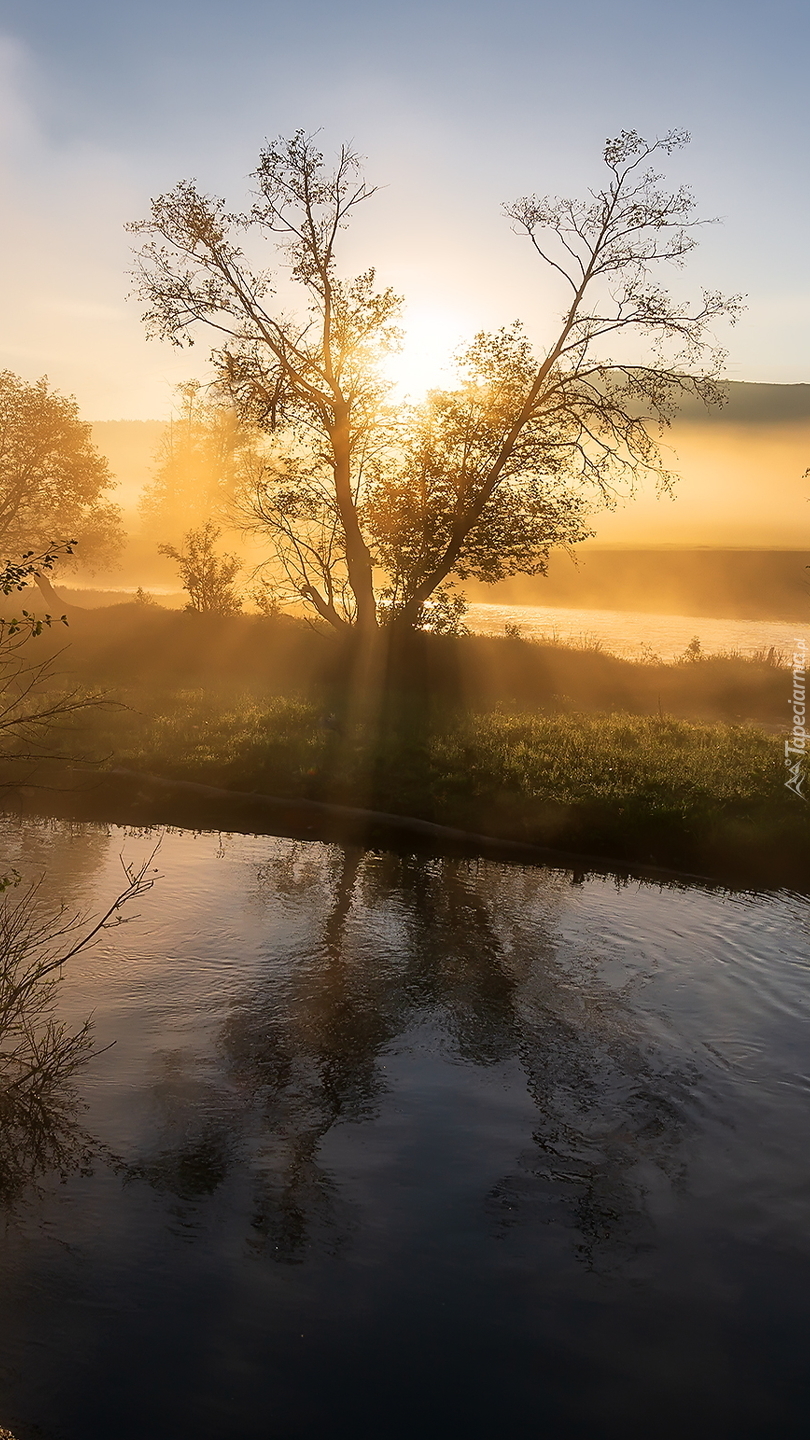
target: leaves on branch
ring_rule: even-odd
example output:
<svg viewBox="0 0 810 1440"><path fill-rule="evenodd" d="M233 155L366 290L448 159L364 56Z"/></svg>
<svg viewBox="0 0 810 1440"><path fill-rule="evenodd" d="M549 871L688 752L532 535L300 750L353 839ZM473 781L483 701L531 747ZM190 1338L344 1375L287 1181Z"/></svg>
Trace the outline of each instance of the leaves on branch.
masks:
<svg viewBox="0 0 810 1440"><path fill-rule="evenodd" d="M676 130L649 143L632 129L605 143L605 183L581 199L528 195L505 207L506 215L562 286L564 311L545 353L535 354L520 324L477 336L459 359L458 383L417 406L394 405L382 362L400 344L400 297L376 287L373 269L347 281L338 274L337 241L358 206L375 194L362 178L357 155L345 146L330 170L314 137L301 132L267 145L259 157L254 205L238 216L187 181L153 202L150 219L131 228L146 238L137 273L148 332L187 344L201 325L217 338L212 354L221 391L241 417L270 437L250 458L237 500L244 525L270 540L275 595L306 602L332 626L376 626L378 618L402 625L426 625L430 598L458 579L496 580L515 573L543 573L551 547L575 544L593 533L586 518L595 507L615 504L649 474L665 489L674 482L662 463L657 439L687 394L718 405L724 355L712 334L715 323L739 316L742 298L705 290L694 304L672 295L659 281L659 267L684 265L702 224L687 186L668 191L655 163L687 143L689 136ZM250 268L241 242L243 236L269 241L305 300L297 316L283 309L269 271Z"/></svg>

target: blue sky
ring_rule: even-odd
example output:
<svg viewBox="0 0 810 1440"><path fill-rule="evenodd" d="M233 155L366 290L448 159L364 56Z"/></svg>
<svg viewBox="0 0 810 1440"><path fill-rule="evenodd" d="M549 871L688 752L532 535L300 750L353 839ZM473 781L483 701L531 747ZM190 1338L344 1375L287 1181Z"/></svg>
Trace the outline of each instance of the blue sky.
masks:
<svg viewBox="0 0 810 1440"><path fill-rule="evenodd" d="M499 212L501 203L527 191L576 192L597 181L603 138L627 126L649 134L685 126L694 140L670 173L693 184L704 212L725 222L705 231L689 280L748 295L749 311L727 340L733 378L808 382L808 162L807 76L810 6L793 3L600 4L575 0L565 6L504 0L496 7L460 0L405 5L237 0L143 0L137 5L86 0L8 0L0 6L0 162L9 220L0 239L4 324L0 337L0 363L32 377L45 371L94 418L166 414L172 382L204 368L204 350L179 355L142 339L136 305L125 300L128 245L122 222L144 213L150 195L188 174L240 204L262 139L297 127L322 128L325 149L348 137L367 158L368 174L384 186L347 239L346 268L376 264L382 278L407 294L415 331L448 345L467 332L522 316L540 338L553 300Z"/></svg>

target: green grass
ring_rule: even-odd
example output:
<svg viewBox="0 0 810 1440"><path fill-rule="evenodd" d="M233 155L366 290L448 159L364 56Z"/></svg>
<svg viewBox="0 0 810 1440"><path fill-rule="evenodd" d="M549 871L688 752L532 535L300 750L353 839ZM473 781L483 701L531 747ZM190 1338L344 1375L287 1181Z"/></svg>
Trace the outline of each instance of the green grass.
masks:
<svg viewBox="0 0 810 1440"><path fill-rule="evenodd" d="M135 614L138 607L123 607L124 617L96 612L76 626L69 648L59 660L65 683L102 690L110 703L82 714L63 745L71 756L234 789L320 800L410 815L473 831L587 854L646 861L701 873L722 871L727 857L753 878L768 874L804 885L810 866L810 806L786 790L782 730L788 719L791 675L772 660L714 657L682 665L635 664L601 653L492 637L414 637L397 651L360 652L355 640L317 633L305 626L246 617L214 623L180 613Z"/></svg>
<svg viewBox="0 0 810 1440"><path fill-rule="evenodd" d="M110 756L110 763L235 789L320 800L421 817L468 830L579 852L659 863L701 872L714 868L725 847L736 854L769 847L775 853L794 847L797 859L810 855L810 815L806 804L786 790L782 741L752 725L703 724L665 717L602 714L436 713L428 720L401 707L381 725L368 720L345 721L339 732L324 723L323 709L305 700L274 698L261 702L252 695L219 697L197 690L164 695L150 714L135 709L98 712L95 754Z"/></svg>
<svg viewBox="0 0 810 1440"><path fill-rule="evenodd" d="M425 726L406 722L379 729L366 721L336 735L316 704L276 697L262 703L249 695L225 701L198 691L184 691L162 698L154 712L108 711L97 732L96 743L114 745L117 763L158 766L167 774L243 786L271 781L289 794L330 786L367 789L370 777L380 798L392 803L402 794L435 795L445 803L487 799L500 792L573 804L594 796L616 803L631 794L693 800L700 795L731 803L776 795L783 781L782 742L752 725L699 724L665 717L578 714L528 715L498 711L464 717L452 713Z"/></svg>

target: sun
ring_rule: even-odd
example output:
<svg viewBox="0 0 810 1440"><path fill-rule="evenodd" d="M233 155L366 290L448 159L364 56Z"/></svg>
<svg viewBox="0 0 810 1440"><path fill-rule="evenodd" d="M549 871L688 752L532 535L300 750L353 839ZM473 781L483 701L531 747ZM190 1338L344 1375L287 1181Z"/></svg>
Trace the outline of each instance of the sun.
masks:
<svg viewBox="0 0 810 1440"><path fill-rule="evenodd" d="M464 338L466 328L462 319L456 314L434 308L409 307L405 317L403 345L401 351L390 356L385 363L385 368L400 398L420 401L430 389L451 385L454 379L453 357Z"/></svg>

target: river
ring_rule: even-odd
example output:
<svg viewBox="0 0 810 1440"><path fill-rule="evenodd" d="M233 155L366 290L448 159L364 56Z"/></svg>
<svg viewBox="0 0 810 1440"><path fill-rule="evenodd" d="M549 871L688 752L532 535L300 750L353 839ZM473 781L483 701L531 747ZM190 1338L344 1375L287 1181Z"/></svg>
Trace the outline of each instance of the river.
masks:
<svg viewBox="0 0 810 1440"><path fill-rule="evenodd" d="M466 859L395 856L285 839L167 832L155 862L161 877L123 923L68 965L58 994L61 1017L74 1024L93 1011L98 1054L78 1076L78 1130L66 1129L57 1172L49 1169L40 1131L5 1143L31 1147L35 1182L7 1189L0 1245L0 1420L22 1440L288 1440L437 1437L710 1437L720 1440L805 1436L810 1392L807 1340L810 1311L810 1121L807 1049L810 903L793 893L742 894ZM156 837L109 827L3 819L3 856L25 877L43 876L40 903L95 913L121 888L120 859L147 856Z"/></svg>
<svg viewBox="0 0 810 1440"><path fill-rule="evenodd" d="M577 645L598 643L604 650L632 659L660 659L667 662L679 659L696 636L704 653L766 654L772 649L786 658L792 655L797 637L807 638L808 621L756 620L608 609L576 608L472 602L468 607L464 622L473 633L504 635L507 626L516 627L526 639L551 640ZM94 608L93 597L109 604L112 598L131 600L134 591L75 591L80 604ZM171 598L171 609L182 606L182 592L155 590L164 603Z"/></svg>
<svg viewBox="0 0 810 1440"><path fill-rule="evenodd" d="M699 639L704 653L736 653L744 656L765 655L772 649L786 659L794 653L797 637L807 637L807 623L800 622L727 619L715 617L614 610L578 609L474 603L469 606L465 619L468 629L477 633L503 635L508 627L516 627L525 639L550 640L577 645L598 644L605 650L634 660L659 658L667 663L681 658L694 637Z"/></svg>

